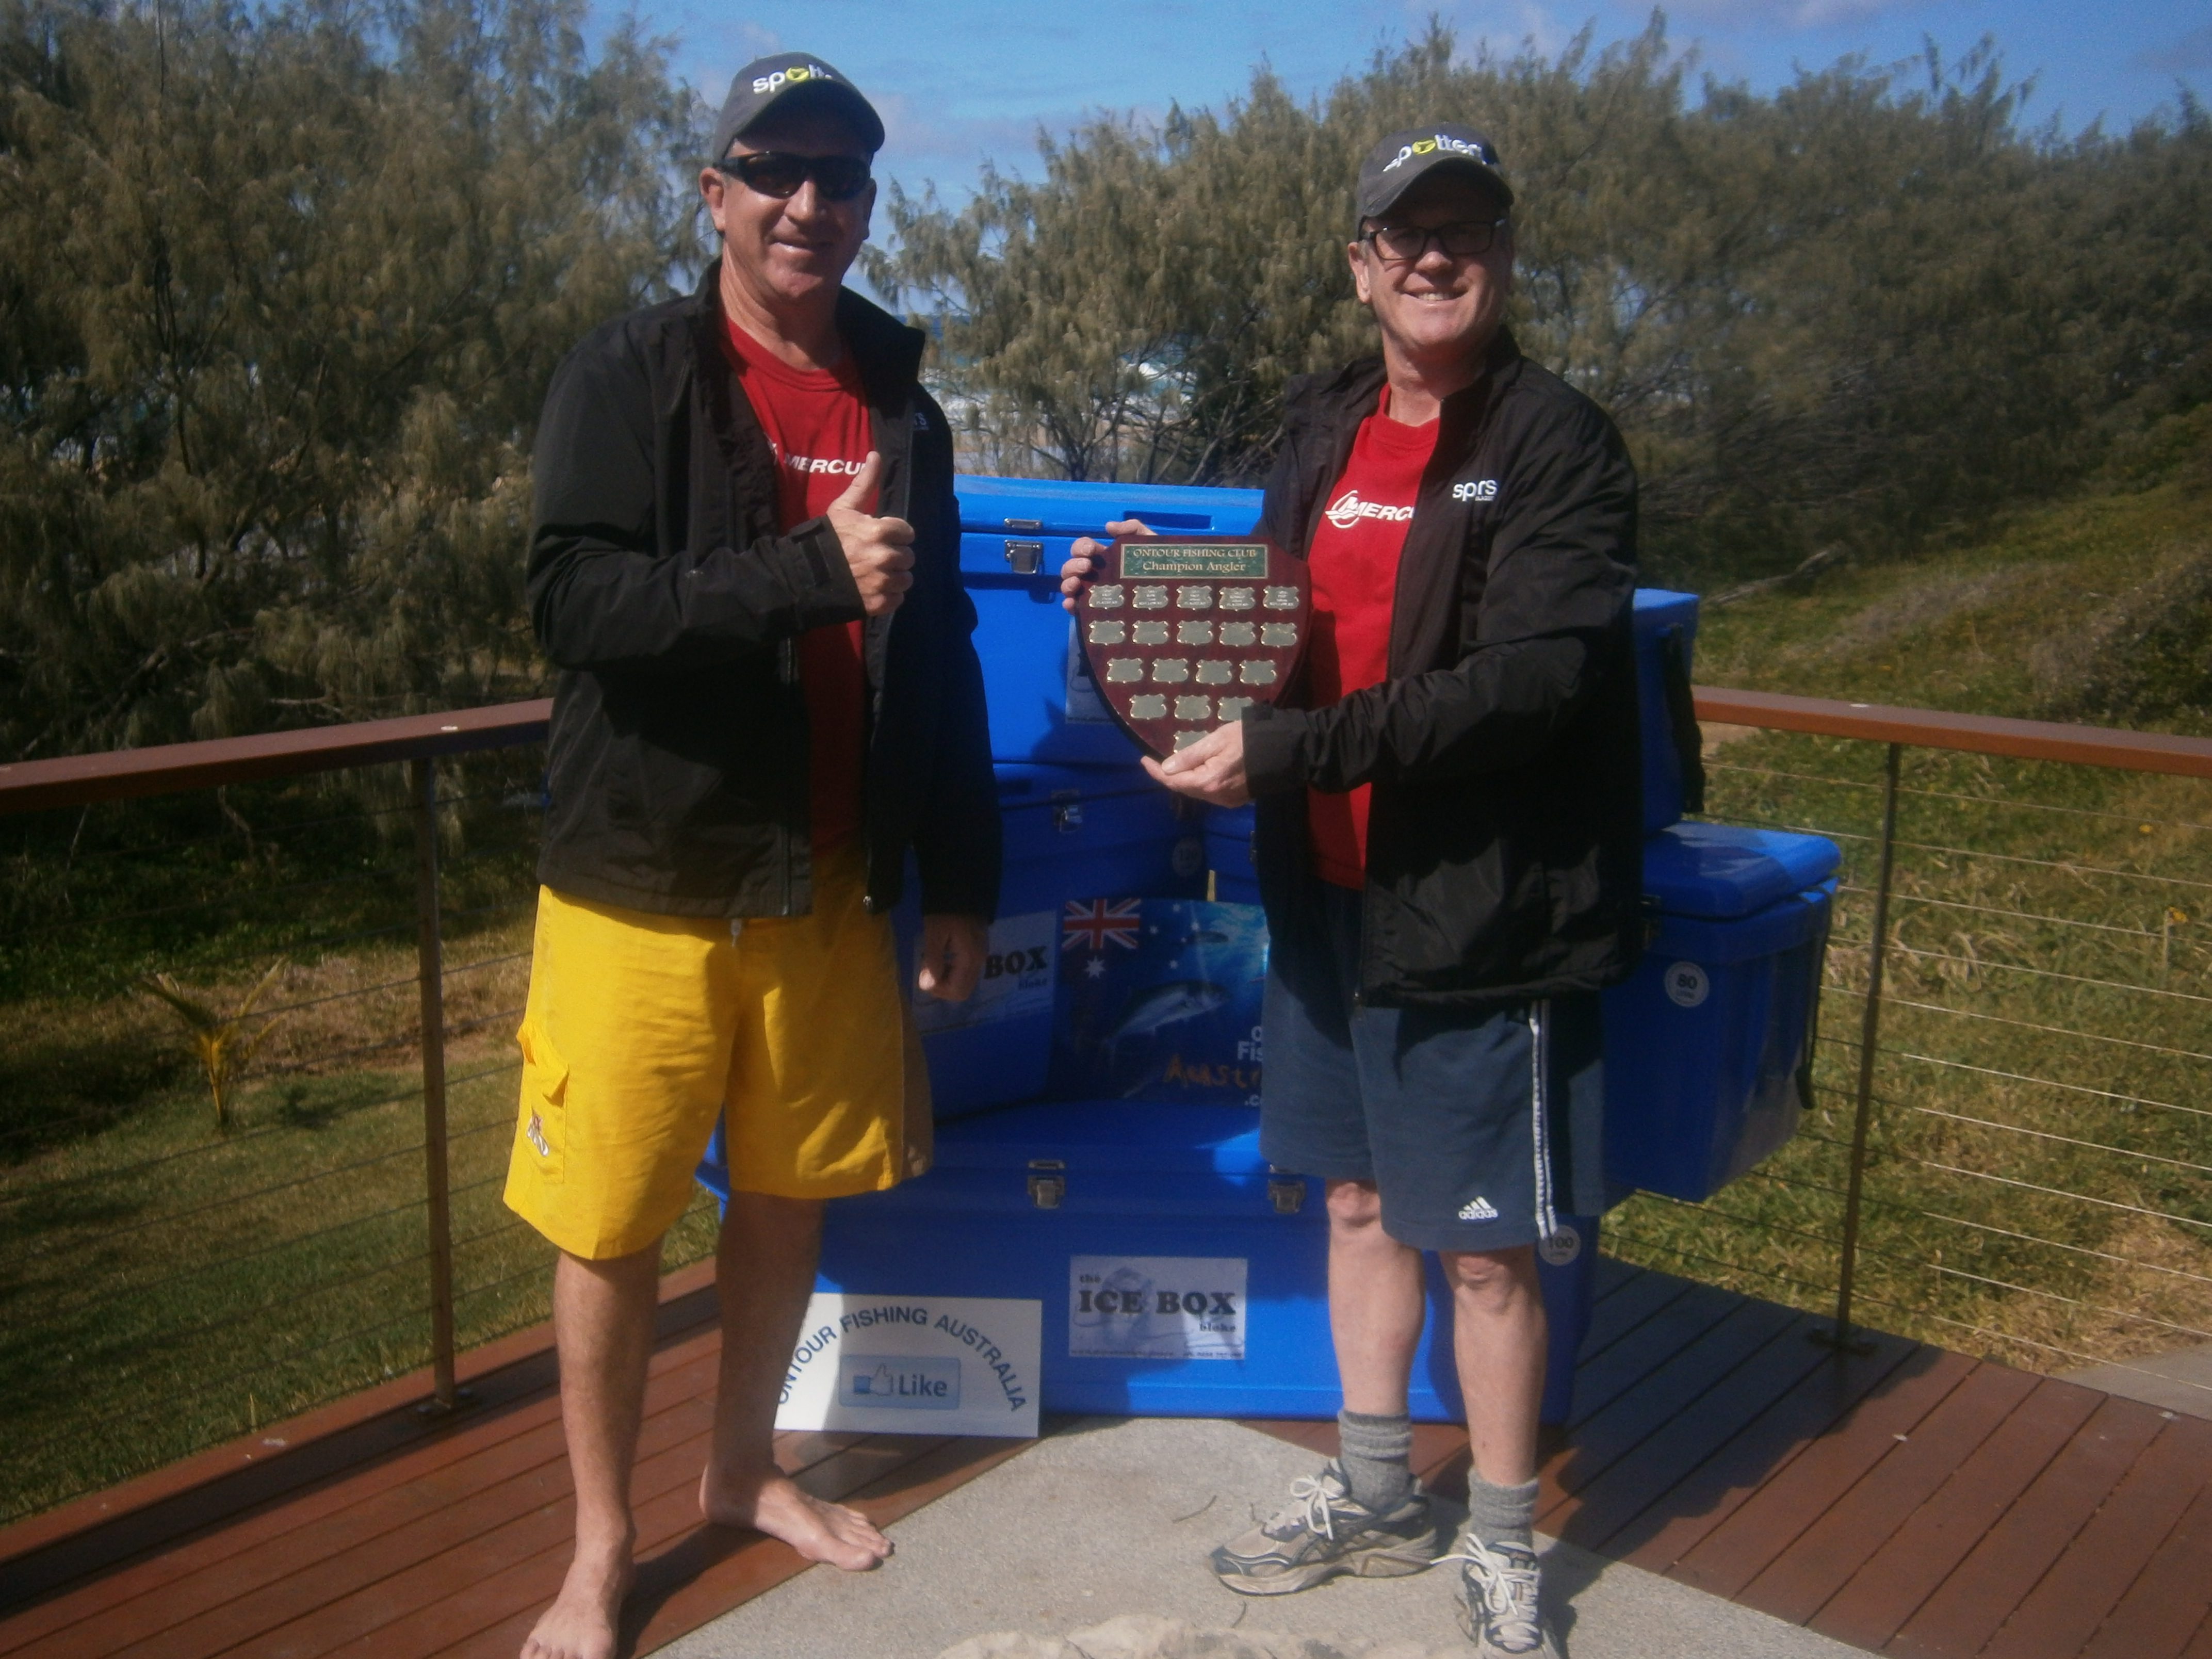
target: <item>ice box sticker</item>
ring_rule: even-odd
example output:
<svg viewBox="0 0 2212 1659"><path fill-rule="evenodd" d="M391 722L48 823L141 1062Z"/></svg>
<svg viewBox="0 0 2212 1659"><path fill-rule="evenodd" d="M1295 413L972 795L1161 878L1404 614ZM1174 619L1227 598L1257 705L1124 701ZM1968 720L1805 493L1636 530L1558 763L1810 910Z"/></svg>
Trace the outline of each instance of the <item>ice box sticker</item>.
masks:
<svg viewBox="0 0 2212 1659"><path fill-rule="evenodd" d="M1075 1255L1070 1261L1068 1351L1071 1357L1243 1360L1244 1354L1248 1261L1244 1258L1194 1258Z"/></svg>
<svg viewBox="0 0 2212 1659"><path fill-rule="evenodd" d="M990 925L988 951L975 994L963 1003L948 1003L915 989L911 996L916 1029L926 1033L961 1029L1034 1015L1049 1018L1054 1006L1054 975L1057 944L1054 912L1042 911L999 919Z"/></svg>

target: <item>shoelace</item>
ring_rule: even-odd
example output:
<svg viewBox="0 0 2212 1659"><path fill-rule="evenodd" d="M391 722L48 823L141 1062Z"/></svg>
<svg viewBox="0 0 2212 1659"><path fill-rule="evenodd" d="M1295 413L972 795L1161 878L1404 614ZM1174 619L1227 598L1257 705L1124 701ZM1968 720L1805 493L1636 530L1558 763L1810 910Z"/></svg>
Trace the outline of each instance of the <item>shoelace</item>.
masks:
<svg viewBox="0 0 2212 1659"><path fill-rule="evenodd" d="M1279 1536L1295 1525L1303 1524L1306 1529L1334 1542L1334 1514L1329 1476L1326 1472L1319 1477L1299 1477L1291 1486L1291 1502L1277 1511L1263 1528L1270 1536Z"/></svg>
<svg viewBox="0 0 2212 1659"><path fill-rule="evenodd" d="M1470 1534L1462 1540L1463 1548L1438 1558L1439 1561L1462 1561L1481 1592L1483 1610L1500 1645L1509 1651L1535 1651L1542 1642L1539 1606L1540 1572L1532 1556L1524 1565L1516 1559L1522 1552L1489 1548Z"/></svg>

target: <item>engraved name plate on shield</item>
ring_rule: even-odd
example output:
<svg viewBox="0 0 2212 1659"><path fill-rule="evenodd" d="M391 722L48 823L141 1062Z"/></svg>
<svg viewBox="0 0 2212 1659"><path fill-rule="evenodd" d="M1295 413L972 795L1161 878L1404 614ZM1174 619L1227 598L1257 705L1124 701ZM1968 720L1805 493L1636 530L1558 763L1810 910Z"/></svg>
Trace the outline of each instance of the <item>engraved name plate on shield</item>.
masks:
<svg viewBox="0 0 2212 1659"><path fill-rule="evenodd" d="M1117 539L1097 560L1097 572L1077 612L1079 640L1097 689L1117 720L1155 757L1187 746L1256 703L1273 703L1286 690L1304 650L1310 622L1310 579L1306 563L1261 538L1133 537Z"/></svg>

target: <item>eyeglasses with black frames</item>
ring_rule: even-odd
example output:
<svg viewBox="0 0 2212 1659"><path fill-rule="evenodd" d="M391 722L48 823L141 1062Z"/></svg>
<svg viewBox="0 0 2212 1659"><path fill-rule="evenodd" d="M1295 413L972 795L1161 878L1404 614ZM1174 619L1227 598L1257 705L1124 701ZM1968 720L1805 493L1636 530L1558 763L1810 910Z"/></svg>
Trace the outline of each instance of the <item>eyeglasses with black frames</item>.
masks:
<svg viewBox="0 0 2212 1659"><path fill-rule="evenodd" d="M845 155L804 155L773 151L728 157L716 164L717 170L737 179L755 192L777 199L789 199L811 178L821 199L832 202L851 201L866 189L872 179L870 161Z"/></svg>
<svg viewBox="0 0 2212 1659"><path fill-rule="evenodd" d="M1500 234L1510 226L1510 217L1501 216L1494 219L1455 221L1432 228L1388 223L1371 223L1362 231L1359 240L1373 247L1379 258L1389 263L1414 263L1423 258L1432 242L1451 258L1477 257L1490 251Z"/></svg>

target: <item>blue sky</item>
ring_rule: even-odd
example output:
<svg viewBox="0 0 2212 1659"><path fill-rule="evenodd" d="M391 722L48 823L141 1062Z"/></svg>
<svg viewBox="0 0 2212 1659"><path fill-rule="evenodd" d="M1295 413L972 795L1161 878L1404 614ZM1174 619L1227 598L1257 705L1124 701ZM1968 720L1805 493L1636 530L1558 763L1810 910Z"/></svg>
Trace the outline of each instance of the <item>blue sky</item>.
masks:
<svg viewBox="0 0 2212 1659"><path fill-rule="evenodd" d="M879 169L912 189L931 181L954 199L967 195L984 157L1025 171L1039 126L1058 132L1097 108L1158 113L1172 102L1217 106L1247 87L1253 67L1264 58L1298 94L1323 90L1380 46L1401 42L1437 13L1453 27L1464 52L1483 43L1510 52L1526 40L1553 51L1588 21L1601 42L1636 33L1650 15L1648 5L1520 0L1337 0L1337 3L1127 0L1084 6L1037 0L776 0L732 6L700 0L636 0L647 27L679 37L678 70L716 105L738 65L763 52L802 49L821 54L856 81L885 113L890 137ZM1951 58L1994 34L2011 78L2035 78L2031 120L2058 115L2069 131L2101 115L2117 127L2172 104L2178 83L2212 101L2212 9L2203 0L2128 0L2089 5L2042 0L1680 0L1668 9L1670 39L1697 48L1708 71L1764 90L1854 52L1881 64L1917 55L1929 37Z"/></svg>

